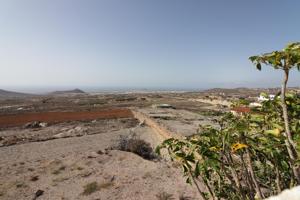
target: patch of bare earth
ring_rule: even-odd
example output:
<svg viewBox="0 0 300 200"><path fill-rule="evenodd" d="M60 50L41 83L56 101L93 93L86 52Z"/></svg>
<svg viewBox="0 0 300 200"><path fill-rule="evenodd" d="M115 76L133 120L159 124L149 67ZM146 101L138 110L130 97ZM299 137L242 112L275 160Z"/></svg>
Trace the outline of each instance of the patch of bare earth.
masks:
<svg viewBox="0 0 300 200"><path fill-rule="evenodd" d="M18 126L23 125L30 122L36 121L40 121L48 123L58 123L71 121L78 120L76 121L82 120L105 119L127 118L134 117L129 109L110 109L108 110L91 111L63 112L55 112L33 113L14 114L4 115L0 115L0 126L1 128Z"/></svg>
<svg viewBox="0 0 300 200"><path fill-rule="evenodd" d="M162 141L154 130L146 126L139 126L137 120L133 118L124 118L122 119L104 119L89 121L77 121L54 124L48 127L30 129L18 128L11 128L0 131L1 142L0 155L0 199L9 200L21 199L26 200L38 199L45 200L67 200L103 199L108 200L120 199L137 200L143 199L148 200L157 199L163 192L177 199L183 195L188 196L192 199L198 199L196 189L186 184L178 167L162 159L147 160L133 153L111 149L119 144L120 138L132 135L151 144L153 149ZM8 144L2 142L13 138L17 138L16 143Z"/></svg>
<svg viewBox="0 0 300 200"><path fill-rule="evenodd" d="M163 191L177 198L184 193L188 194L196 199L197 194L194 188L186 184L181 175L180 170L169 163L165 161L152 161L146 160L133 153L115 150L107 150L118 143L120 136L125 136L135 133L140 138L153 144L158 143L156 135L149 127L138 127L132 128L126 128L121 130L92 135L87 135L83 137L73 137L42 142L30 143L4 147L0 148L1 161L0 166L0 199L11 200L19 199L26 200L32 200L38 190L45 191L36 199L54 199L52 200L62 199L79 200L84 199L123 199L134 200L147 199L151 200L156 199L156 195ZM89 191L85 192L86 187Z"/></svg>

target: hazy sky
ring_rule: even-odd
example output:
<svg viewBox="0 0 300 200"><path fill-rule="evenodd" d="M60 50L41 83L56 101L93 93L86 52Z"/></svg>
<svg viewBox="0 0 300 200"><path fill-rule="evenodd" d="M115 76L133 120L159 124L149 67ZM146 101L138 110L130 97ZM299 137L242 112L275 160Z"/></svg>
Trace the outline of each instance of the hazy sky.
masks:
<svg viewBox="0 0 300 200"><path fill-rule="evenodd" d="M262 72L256 71L248 59L250 55L281 49L289 42L300 41L300 0L277 1L273 0L251 0L246 1L234 0L98 0L0 0L0 88L27 87L71 87L97 87L182 88L235 87L245 86L254 87L263 87L278 86L281 81L281 71L274 71L268 67L264 68ZM293 71L291 77L290 86L300 86L300 72Z"/></svg>

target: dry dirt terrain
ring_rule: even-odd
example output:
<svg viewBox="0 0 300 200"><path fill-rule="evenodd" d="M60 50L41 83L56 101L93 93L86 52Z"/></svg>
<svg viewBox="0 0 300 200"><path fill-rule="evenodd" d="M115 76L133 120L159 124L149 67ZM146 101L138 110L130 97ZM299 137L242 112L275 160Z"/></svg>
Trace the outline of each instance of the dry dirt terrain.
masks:
<svg viewBox="0 0 300 200"><path fill-rule="evenodd" d="M196 133L200 125L214 125L214 121L219 117L218 112L229 112L228 101L241 98L254 99L262 91L239 88L227 90L215 89L202 92L168 92L103 94L89 94L77 89L72 91L64 92L60 91L45 95L31 95L0 90L0 200L25 200L40 199L46 200L69 199L110 200L119 199L130 200L199 199L196 188L185 183L179 165L170 161L167 156L158 157L153 151L164 139L171 137L183 137L192 135ZM127 143L132 140L136 143ZM136 148L139 144L141 148Z"/></svg>
<svg viewBox="0 0 300 200"><path fill-rule="evenodd" d="M66 112L53 112L35 113L15 114L7 115L9 114L4 115L0 115L0 127L12 127L16 126L21 125L35 121L41 121L48 124L49 123L56 123L69 121L84 120L102 119L125 118L132 117L132 113L127 109L111 109L107 110L96 111Z"/></svg>
<svg viewBox="0 0 300 200"><path fill-rule="evenodd" d="M192 135L196 133L200 125L213 125L220 113L229 111L227 104L229 100L241 98L255 98L261 90L238 89L230 90L214 89L202 92L188 92L184 93L176 92L130 93L118 94L89 94L79 90L64 92L56 92L46 95L32 95L0 91L0 199L7 200L67 200L86 200L112 200L116 199L129 200L199 199L196 188L185 183L180 166L170 161L166 155L160 157L152 151L165 139L171 137L183 137Z"/></svg>
<svg viewBox="0 0 300 200"><path fill-rule="evenodd" d="M198 98L198 94L164 93L134 94L70 94L56 93L52 95L0 98L0 199L9 200L56 199L89 199L93 200L100 199L144 200L163 199L179 199L179 197L193 199L199 199L196 188L187 184L182 176L180 167L166 158L155 155L150 159L120 149L121 138L134 138L149 144L152 150L166 138L176 134L190 135L197 131L198 123L204 122L209 123L206 117L200 113L218 107L198 102L192 103L185 101L190 98ZM152 108L152 104L172 104L172 109ZM164 115L173 117L164 117Z"/></svg>

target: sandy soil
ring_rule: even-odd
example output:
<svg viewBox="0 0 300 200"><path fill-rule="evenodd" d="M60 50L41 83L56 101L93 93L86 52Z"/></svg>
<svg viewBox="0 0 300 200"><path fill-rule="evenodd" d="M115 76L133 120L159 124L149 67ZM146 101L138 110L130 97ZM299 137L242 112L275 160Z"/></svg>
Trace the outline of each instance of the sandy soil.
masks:
<svg viewBox="0 0 300 200"><path fill-rule="evenodd" d="M163 127L171 133L169 134L173 137L177 135L178 136L190 136L196 134L199 128L199 125L210 125L214 126L215 125L212 121L217 117L209 117L201 115L201 114L181 109L168 109L146 108L140 108L142 109L137 109L136 112L143 113L157 123L161 127Z"/></svg>
<svg viewBox="0 0 300 200"><path fill-rule="evenodd" d="M26 143L31 142L37 142L63 138L72 137L81 137L86 135L90 135L104 133L109 131L113 131L134 127L139 123L137 119L131 118L123 118L119 119L104 119L89 121L82 122L78 121L67 122L55 124L48 127L34 128L29 128L17 127L6 129L0 131L0 146L7 146Z"/></svg>
<svg viewBox="0 0 300 200"><path fill-rule="evenodd" d="M132 153L115 150L104 150L116 145L121 135L129 135L134 133L143 139L150 142L154 146L159 143L153 130L147 127L135 127L115 131L81 137L74 137L42 142L28 143L0 148L1 163L0 164L0 194L1 199L10 200L22 199L23 200L31 200L37 190L44 190L44 194L37 199L73 199L125 199L138 200L142 199L149 200L157 199L156 196L163 192L173 195L174 198L178 199L179 195L184 194L196 199L197 195L195 188L191 187L185 183L179 168L166 161L161 160L151 161L146 160ZM96 181L99 185L99 190L89 195L83 195L85 185Z"/></svg>
<svg viewBox="0 0 300 200"><path fill-rule="evenodd" d="M20 99L0 99L0 127L2 122L0 133L0 200L32 200L38 190L41 195L35 199L48 200L100 200L112 200L116 199L129 200L152 200L159 199L159 195L167 194L172 196L172 199L179 199L180 194L191 199L199 199L196 188L185 183L180 167L164 158L152 160L147 160L133 153L116 150L111 150L118 145L121 136L128 136L133 135L149 143L154 148L165 139L168 132L187 136L195 133L199 123L207 123L208 118L198 114L212 105L195 102L189 102L185 99L198 97L199 93L173 94L154 94L123 94L59 96L43 96ZM148 111L144 113L151 119L149 125L137 120L128 109ZM178 109L175 110L151 110L151 104L169 103ZM24 124L33 121L48 122L48 126L35 128L24 128ZM88 194L84 193L85 187L91 183L96 185L96 190ZM118 108L112 112L111 108Z"/></svg>
<svg viewBox="0 0 300 200"><path fill-rule="evenodd" d="M230 95L233 99L241 96L239 90L225 91L217 89L212 91L187 93L165 93L111 94L45 95L14 98L0 97L0 151L0 200L100 200L159 200L158 195L168 194L175 200L182 194L191 200L200 198L195 187L186 184L178 164L172 163L166 158L147 160L133 153L115 150L120 140L120 137L133 135L149 143L154 148L166 138L174 135L187 136L195 134L200 124L213 124L216 114L206 114L213 110L222 111L228 109L223 106L200 102L194 100L215 98L216 94L221 100ZM47 127L29 128L24 128L24 124L33 121L49 122ZM152 104L170 104L177 109L152 109ZM85 194L85 188L90 184L97 187ZM134 118L129 109L134 110L135 115L140 121ZM34 198L37 191L41 196ZM241 95L249 95L248 90ZM136 111L143 114L137 117ZM117 109L112 112L111 108ZM254 91L255 96L258 91Z"/></svg>

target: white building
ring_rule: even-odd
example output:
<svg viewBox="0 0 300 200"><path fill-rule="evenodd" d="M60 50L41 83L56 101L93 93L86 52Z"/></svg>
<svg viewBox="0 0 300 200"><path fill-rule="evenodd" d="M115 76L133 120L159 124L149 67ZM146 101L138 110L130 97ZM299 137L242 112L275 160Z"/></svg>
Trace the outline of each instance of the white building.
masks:
<svg viewBox="0 0 300 200"><path fill-rule="evenodd" d="M265 95L261 95L258 97L258 101L262 102L263 101L274 100L275 96L276 95L271 94L267 97L263 96Z"/></svg>
<svg viewBox="0 0 300 200"><path fill-rule="evenodd" d="M254 108L258 107L262 107L262 104L261 103L253 102L249 104L249 107Z"/></svg>

